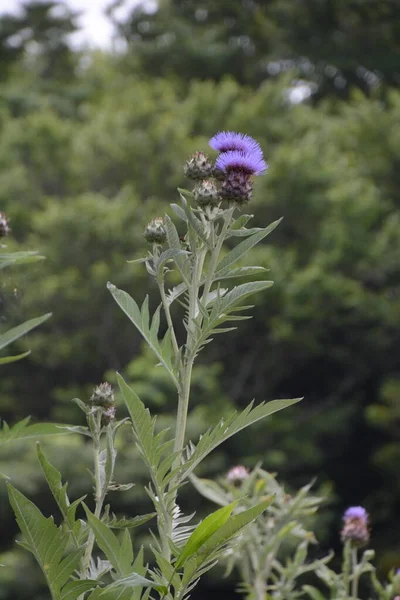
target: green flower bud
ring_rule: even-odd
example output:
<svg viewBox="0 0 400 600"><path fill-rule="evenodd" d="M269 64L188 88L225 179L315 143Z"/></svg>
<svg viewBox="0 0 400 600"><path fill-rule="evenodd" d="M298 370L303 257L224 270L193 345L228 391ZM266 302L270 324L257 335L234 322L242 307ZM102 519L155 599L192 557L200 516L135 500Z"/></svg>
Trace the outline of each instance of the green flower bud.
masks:
<svg viewBox="0 0 400 600"><path fill-rule="evenodd" d="M216 205L221 201L218 189L216 185L213 181L207 179L197 184L193 191L195 201L199 206Z"/></svg>
<svg viewBox="0 0 400 600"><path fill-rule="evenodd" d="M146 240L151 243L163 244L166 240L166 233L163 220L161 217L157 217L150 222L145 229L144 236Z"/></svg>
<svg viewBox="0 0 400 600"><path fill-rule="evenodd" d="M213 175L214 166L208 155L202 152L195 152L189 159L186 163L184 168L184 172L187 177L193 179L205 179Z"/></svg>
<svg viewBox="0 0 400 600"><path fill-rule="evenodd" d="M95 388L94 392L90 399L90 403L94 406L101 407L107 409L114 407L115 402L114 393L112 386L109 383L105 382Z"/></svg>

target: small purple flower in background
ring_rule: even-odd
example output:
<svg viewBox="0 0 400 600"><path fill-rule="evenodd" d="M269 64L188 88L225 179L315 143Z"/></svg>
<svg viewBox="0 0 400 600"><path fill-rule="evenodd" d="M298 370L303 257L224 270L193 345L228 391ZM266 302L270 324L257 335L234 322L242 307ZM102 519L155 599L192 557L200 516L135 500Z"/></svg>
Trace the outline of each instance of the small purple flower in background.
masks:
<svg viewBox="0 0 400 600"><path fill-rule="evenodd" d="M242 465L238 465L233 467L227 472L226 476L226 480L230 483L238 487L244 480L248 478L249 474L248 470Z"/></svg>
<svg viewBox="0 0 400 600"><path fill-rule="evenodd" d="M213 149L223 153L230 151L240 151L246 153L258 153L262 158L262 151L259 143L250 136L249 135L230 131L224 131L218 133L209 140L209 144Z"/></svg>
<svg viewBox="0 0 400 600"><path fill-rule="evenodd" d="M368 523L369 517L367 511L361 506L355 506L353 507L349 507L345 512L343 517L344 523L341 535L342 542L350 541L354 546L362 546L367 544L369 540L369 534Z"/></svg>
<svg viewBox="0 0 400 600"><path fill-rule="evenodd" d="M216 161L216 168L222 171L227 172L234 171L243 173L249 175L259 175L266 171L267 165L263 158L261 153L255 152L246 153L241 151L227 151L219 155Z"/></svg>

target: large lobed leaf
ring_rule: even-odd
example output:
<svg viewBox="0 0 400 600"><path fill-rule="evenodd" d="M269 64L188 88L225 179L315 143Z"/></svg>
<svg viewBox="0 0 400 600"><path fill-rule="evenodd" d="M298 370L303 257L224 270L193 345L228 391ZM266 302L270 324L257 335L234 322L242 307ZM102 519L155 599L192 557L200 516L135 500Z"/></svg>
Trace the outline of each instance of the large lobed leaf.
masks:
<svg viewBox="0 0 400 600"><path fill-rule="evenodd" d="M178 380L176 370L174 369L172 357L172 349L170 341L167 337L161 343L158 339L158 332L160 320L160 306L156 311L151 322L149 312L148 297L146 296L141 309L130 295L124 291L117 288L112 283L108 282L107 286L117 303L133 323L142 335L170 376L174 384L178 387Z"/></svg>
<svg viewBox="0 0 400 600"><path fill-rule="evenodd" d="M11 329L5 333L0 335L0 350L21 337L47 320L51 315L51 313L48 313L41 316L27 321Z"/></svg>
<svg viewBox="0 0 400 600"><path fill-rule="evenodd" d="M24 541L22 545L32 553L43 571L50 591L54 600L62 599L62 590L79 565L84 548L77 548L65 556L68 544L69 536L55 525L52 517L46 518L37 507L20 492L8 483L8 491L10 503L14 511L20 529L24 536Z"/></svg>
<svg viewBox="0 0 400 600"><path fill-rule="evenodd" d="M44 436L53 435L67 434L68 430L62 430L63 424L43 423L29 424L30 416L10 427L7 423L3 421L0 431L0 446L10 442L34 439Z"/></svg>
<svg viewBox="0 0 400 600"><path fill-rule="evenodd" d="M187 450L188 460L183 466L179 476L179 481L183 481L196 467L202 460L218 446L232 436L252 424L276 412L299 402L302 398L290 399L274 400L267 403L263 402L253 408L253 401L240 413L233 413L228 420L221 419L215 427L208 430L199 440L197 446L191 445Z"/></svg>

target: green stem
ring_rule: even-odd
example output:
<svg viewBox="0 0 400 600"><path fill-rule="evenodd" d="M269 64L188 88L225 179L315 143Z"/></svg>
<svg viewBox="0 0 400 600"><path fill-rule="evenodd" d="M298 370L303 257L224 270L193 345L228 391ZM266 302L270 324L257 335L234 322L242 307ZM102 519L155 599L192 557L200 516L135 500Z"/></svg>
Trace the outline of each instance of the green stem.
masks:
<svg viewBox="0 0 400 600"><path fill-rule="evenodd" d="M171 338L174 352L176 358L179 357L179 348L172 319L169 306L167 300L165 292L164 283L162 280L157 279L157 281L159 288L163 306L167 321L168 327L171 333Z"/></svg>
<svg viewBox="0 0 400 600"><path fill-rule="evenodd" d="M101 445L100 441L101 433L101 423L102 411L98 410L92 421L93 431L93 450L94 466L95 488L95 510L94 515L98 518L100 518L102 508L106 493L106 491L103 487L101 481L101 474L100 459ZM95 539L95 535L92 528L89 533L86 549L81 562L81 570L80 579L86 579L92 555ZM79 598L83 600L83 595Z"/></svg>
<svg viewBox="0 0 400 600"><path fill-rule="evenodd" d="M347 599L350 594L350 571L351 565L350 567L351 561L351 542L346 540L343 550L343 564L342 568L343 576L343 580L345 591L345 595Z"/></svg>
<svg viewBox="0 0 400 600"><path fill-rule="evenodd" d="M353 547L351 550L352 573L353 576L352 579L351 593L353 599L357 600L358 596L358 579L359 581L358 571L357 548Z"/></svg>
<svg viewBox="0 0 400 600"><path fill-rule="evenodd" d="M203 293L202 297L203 301L206 301L212 285L222 246L225 240L226 234L229 228L235 208L233 205L229 210L224 219L224 223L220 234L218 237L215 247L212 252L211 257L207 278L205 282Z"/></svg>

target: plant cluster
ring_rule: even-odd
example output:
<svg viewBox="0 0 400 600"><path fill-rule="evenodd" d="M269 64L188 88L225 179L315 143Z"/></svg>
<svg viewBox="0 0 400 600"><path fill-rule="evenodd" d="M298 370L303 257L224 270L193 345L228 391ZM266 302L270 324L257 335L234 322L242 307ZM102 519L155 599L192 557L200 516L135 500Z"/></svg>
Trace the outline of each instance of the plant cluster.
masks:
<svg viewBox="0 0 400 600"><path fill-rule="evenodd" d="M248 407L221 420L213 427L204 432L196 444L185 439L194 360L215 335L231 331L237 322L250 317L240 314L249 309L247 297L271 287L272 282L260 278L266 269L256 266L237 266L242 258L277 226L278 220L265 228L246 228L251 215L236 214L252 197L252 177L266 171L266 165L259 144L248 136L232 132L223 132L210 139L210 145L220 153L214 164L204 153L198 152L186 162L185 175L197 181L193 191L180 190L181 204L171 206L185 230L183 237L169 216L152 220L143 234L151 246L143 262L159 288L160 304L153 312L147 296L140 308L128 293L108 284L109 289L117 303L140 332L176 389L177 401L176 427L172 437L168 430L158 430L156 421L131 387L118 375L119 388L129 413L129 419L118 420L113 389L107 382L100 384L87 402L74 399L86 416L87 426L66 426L65 430L83 435L90 439L93 450L94 511L80 498L71 502L59 471L50 463L39 444L36 450L42 469L62 516L62 525L57 527L52 517L46 518L34 504L12 486L8 485L10 501L24 537L24 546L32 552L41 567L53 600L84 599L144 599L158 597L167 600L182 600L188 597L201 576L218 562L240 533L272 504L272 497L263 498L252 506L236 512L237 499L219 509L196 525L190 524L194 516L183 514L178 504L178 493L196 468L216 447L244 428L277 411L294 404L299 400L277 400ZM111 492L128 490L131 484L119 484L113 479L117 455L115 440L119 429L129 421L141 456L148 469L150 480L146 490L153 503L155 512L130 519L118 519L105 501ZM134 556L130 529L142 524L153 517L157 520L151 547L155 565L145 567L142 549ZM179 340L171 315L171 305L178 301L184 308L185 340ZM172 286L168 280L172 270L177 271L182 281ZM224 241L239 238L239 243L224 253ZM245 277L246 283L229 286L229 281ZM85 520L76 516L81 505L86 516ZM101 557L94 554L95 547L102 552Z"/></svg>

